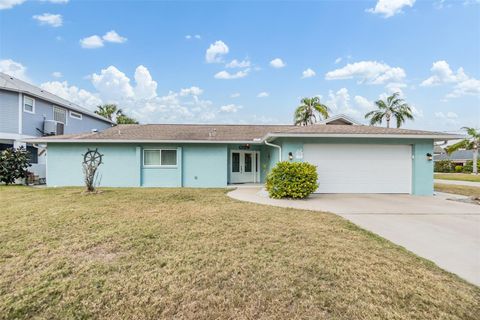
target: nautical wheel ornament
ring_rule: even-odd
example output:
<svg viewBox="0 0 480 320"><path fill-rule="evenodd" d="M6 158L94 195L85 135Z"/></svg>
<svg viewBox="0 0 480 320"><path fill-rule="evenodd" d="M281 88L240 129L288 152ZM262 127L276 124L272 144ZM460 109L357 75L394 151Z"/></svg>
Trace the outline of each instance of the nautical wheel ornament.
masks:
<svg viewBox="0 0 480 320"><path fill-rule="evenodd" d="M103 155L98 152L98 149L90 150L89 148L88 150L84 155L84 159L83 163L91 167L98 167L102 162Z"/></svg>

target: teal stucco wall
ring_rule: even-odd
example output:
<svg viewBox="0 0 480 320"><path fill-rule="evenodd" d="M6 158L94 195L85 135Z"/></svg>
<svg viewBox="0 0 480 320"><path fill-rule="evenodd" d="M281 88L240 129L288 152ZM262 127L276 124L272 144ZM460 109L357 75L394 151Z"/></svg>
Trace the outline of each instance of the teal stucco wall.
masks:
<svg viewBox="0 0 480 320"><path fill-rule="evenodd" d="M343 144L350 144L354 143L361 144L391 144L412 145L412 194L417 195L433 195L433 161L427 160L426 153L433 154L433 139L388 139L378 138L374 139L368 138L280 138L272 142L282 147L282 160L287 161L289 153L292 152L294 159L290 161L303 161L303 159L295 157L299 152L303 153L303 145L307 143ZM352 155L352 161L354 161L354 155Z"/></svg>

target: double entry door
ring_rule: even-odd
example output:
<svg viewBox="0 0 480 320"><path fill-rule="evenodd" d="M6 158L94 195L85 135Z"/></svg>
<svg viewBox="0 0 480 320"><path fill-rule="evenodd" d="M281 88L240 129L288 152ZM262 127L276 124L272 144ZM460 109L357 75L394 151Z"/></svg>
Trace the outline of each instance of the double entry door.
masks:
<svg viewBox="0 0 480 320"><path fill-rule="evenodd" d="M255 183L260 182L260 171L259 164L260 166L259 151L236 150L231 152L230 163L230 183Z"/></svg>

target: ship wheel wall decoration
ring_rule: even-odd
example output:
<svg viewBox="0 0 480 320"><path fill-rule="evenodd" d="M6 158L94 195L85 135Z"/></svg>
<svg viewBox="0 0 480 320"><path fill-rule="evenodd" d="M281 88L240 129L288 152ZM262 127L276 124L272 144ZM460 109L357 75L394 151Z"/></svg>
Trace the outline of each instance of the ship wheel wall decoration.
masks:
<svg viewBox="0 0 480 320"><path fill-rule="evenodd" d="M98 149L90 150L89 148L88 150L84 155L84 159L83 163L91 167L98 167L102 162L103 155L98 152Z"/></svg>

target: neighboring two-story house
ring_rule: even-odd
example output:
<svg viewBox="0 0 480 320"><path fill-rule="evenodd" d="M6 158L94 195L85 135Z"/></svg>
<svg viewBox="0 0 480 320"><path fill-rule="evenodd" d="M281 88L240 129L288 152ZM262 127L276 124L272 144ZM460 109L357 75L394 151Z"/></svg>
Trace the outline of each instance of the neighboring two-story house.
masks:
<svg viewBox="0 0 480 320"><path fill-rule="evenodd" d="M30 159L32 166L28 169L40 178L45 178L46 174L45 170L46 150L37 145L24 144L25 139L52 135L71 134L95 131L101 131L112 126L113 122L88 110L37 87L6 74L0 72L0 151L10 147L25 146L30 154Z"/></svg>

